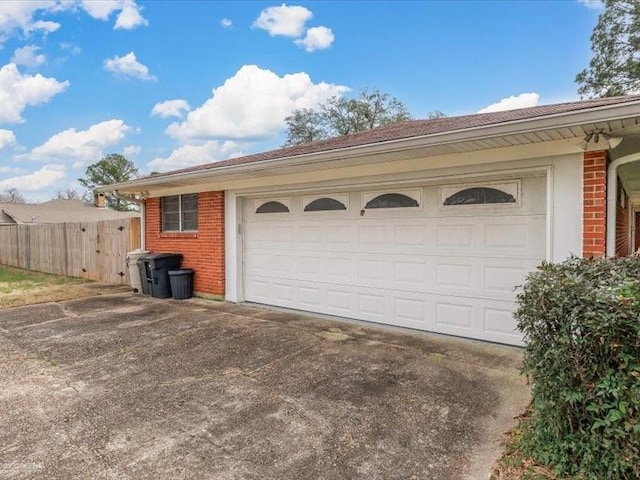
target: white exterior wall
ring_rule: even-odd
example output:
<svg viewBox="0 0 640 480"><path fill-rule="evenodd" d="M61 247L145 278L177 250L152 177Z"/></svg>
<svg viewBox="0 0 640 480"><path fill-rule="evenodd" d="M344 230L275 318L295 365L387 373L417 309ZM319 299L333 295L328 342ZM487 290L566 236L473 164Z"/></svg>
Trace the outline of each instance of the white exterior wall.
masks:
<svg viewBox="0 0 640 480"><path fill-rule="evenodd" d="M583 154L566 155L553 158L552 169L552 178L550 188L552 197L550 203L551 207L551 246L550 259L555 262L562 261L571 255L582 256L583 239Z"/></svg>

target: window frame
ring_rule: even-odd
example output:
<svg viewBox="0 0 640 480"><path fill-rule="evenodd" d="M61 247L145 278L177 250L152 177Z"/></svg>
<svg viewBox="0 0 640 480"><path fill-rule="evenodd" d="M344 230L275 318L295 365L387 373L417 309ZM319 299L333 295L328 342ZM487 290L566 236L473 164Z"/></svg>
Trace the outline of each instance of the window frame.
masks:
<svg viewBox="0 0 640 480"><path fill-rule="evenodd" d="M305 215L314 215L323 214L340 215L349 212L349 194L327 194L325 195L319 194L317 195L302 196L302 213ZM317 200L323 199L324 198L329 198L341 203L345 206L345 209L314 210L305 210L310 204Z"/></svg>
<svg viewBox="0 0 640 480"><path fill-rule="evenodd" d="M289 215L292 213L291 200L290 198L261 198L259 199L255 199L253 203L253 210L252 214L257 216L270 215ZM269 203L271 202L276 202L281 204L285 206L288 210L287 212L257 212L258 209L265 204Z"/></svg>
<svg viewBox="0 0 640 480"><path fill-rule="evenodd" d="M367 211L367 215L377 212L378 213L388 213L393 212L397 213L401 212L420 211L423 209L422 193L422 189L420 188L409 189L403 188L398 189L390 187L382 190L370 191L362 192L361 197L361 212ZM366 205L372 200L384 194L399 194L410 198L416 201L417 206L378 208L366 208Z"/></svg>
<svg viewBox="0 0 640 480"><path fill-rule="evenodd" d="M439 195L440 193L439 206L440 209L465 209L480 208L482 209L495 208L505 209L521 207L522 198L521 179L515 179L496 182L485 182L445 185L439 187ZM484 203L476 204L452 204L446 205L445 202L448 198L463 191L472 188L489 188L498 190L511 195L515 198L515 202Z"/></svg>
<svg viewBox="0 0 640 480"><path fill-rule="evenodd" d="M198 232L199 226L199 194L197 193L180 194L176 195L168 195L161 197L160 204L161 226L161 232L166 233L193 233ZM165 229L165 199L171 198L176 196L178 199L178 229L176 230ZM183 196L195 196L196 210L195 208L196 218L196 229L185 229L183 223ZM191 209L186 211L192 211ZM175 211L170 213L176 213Z"/></svg>

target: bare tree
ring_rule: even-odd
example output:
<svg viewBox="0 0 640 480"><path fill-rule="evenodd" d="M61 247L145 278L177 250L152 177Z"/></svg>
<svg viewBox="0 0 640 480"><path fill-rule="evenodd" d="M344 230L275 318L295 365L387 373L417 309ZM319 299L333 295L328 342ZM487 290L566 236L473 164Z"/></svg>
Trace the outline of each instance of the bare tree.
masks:
<svg viewBox="0 0 640 480"><path fill-rule="evenodd" d="M70 187L65 190L58 190L55 194L53 198L54 199L81 200L87 202L91 201L90 194L86 191L80 192L76 189Z"/></svg>
<svg viewBox="0 0 640 480"><path fill-rule="evenodd" d="M14 188L11 188L0 194L0 202L9 203L26 203L25 198L20 194L18 190Z"/></svg>

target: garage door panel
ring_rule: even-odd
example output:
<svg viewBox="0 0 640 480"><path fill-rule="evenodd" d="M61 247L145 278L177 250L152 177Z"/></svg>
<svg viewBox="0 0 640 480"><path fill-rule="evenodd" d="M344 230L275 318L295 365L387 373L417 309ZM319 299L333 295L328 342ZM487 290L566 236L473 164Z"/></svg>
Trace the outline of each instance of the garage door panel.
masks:
<svg viewBox="0 0 640 480"><path fill-rule="evenodd" d="M473 276L474 266L469 263L438 263L436 266L436 287L439 287L447 289L452 288L457 290L461 290L469 292L473 289Z"/></svg>
<svg viewBox="0 0 640 480"><path fill-rule="evenodd" d="M384 259L375 259L358 259L357 264L358 280L363 283L372 282L378 284L385 282L389 278L387 274L387 261Z"/></svg>
<svg viewBox="0 0 640 480"><path fill-rule="evenodd" d="M326 272L324 280L330 283L342 283L340 284L352 283L353 271L352 265L353 261L350 257L334 257L325 257L325 266Z"/></svg>
<svg viewBox="0 0 640 480"><path fill-rule="evenodd" d="M544 201L531 192L546 192L544 178L522 179L522 204L473 207L466 206L446 208L441 205L437 187L424 187L424 197L429 202L409 211L367 211L365 216L360 216L359 191L350 195L350 211L310 215L302 211L302 201L297 197L291 198L292 212L285 214L255 214L251 208L246 209L244 242L245 274L245 298L250 301L345 317L511 344L522 344L512 313L515 306L515 286L523 284L527 274L546 257L546 225Z"/></svg>
<svg viewBox="0 0 640 480"><path fill-rule="evenodd" d="M473 237L473 233L474 229L472 224L466 223L468 224L436 224L436 248L449 250L454 249L458 250L462 249L471 250L474 244Z"/></svg>
<svg viewBox="0 0 640 480"><path fill-rule="evenodd" d="M388 308L389 301L385 293L380 292L371 291L367 293L361 292L356 293L358 308L358 314L361 318L365 318L374 321L383 323L387 322L390 316L390 312Z"/></svg>
<svg viewBox="0 0 640 480"><path fill-rule="evenodd" d="M327 312L331 314L342 316L355 316L354 301L355 295L351 292L349 287L345 288L335 288L329 287L326 289L327 295Z"/></svg>
<svg viewBox="0 0 640 480"><path fill-rule="evenodd" d="M428 244L427 240L428 236L428 228L423 225L398 225L394 227L394 242L397 247L424 247Z"/></svg>
<svg viewBox="0 0 640 480"><path fill-rule="evenodd" d="M306 286L302 285L298 287L298 303L301 308L319 312L323 311L326 305L326 291L315 286Z"/></svg>
<svg viewBox="0 0 640 480"><path fill-rule="evenodd" d="M493 306L488 306L483 309L483 319L484 323L481 330L489 334L493 334L512 339L514 341L520 340L520 335L514 327L511 305L500 307L494 304Z"/></svg>
<svg viewBox="0 0 640 480"><path fill-rule="evenodd" d="M296 245L299 244L304 248L309 248L315 246L323 247L325 243L325 230L321 226L301 225L296 228L295 237Z"/></svg>
<svg viewBox="0 0 640 480"><path fill-rule="evenodd" d="M427 314L429 310L429 305L426 299L422 296L417 295L412 297L406 294L396 295L392 296L393 318L393 323L402 326L409 326L426 330L433 326L430 320L434 317Z"/></svg>
<svg viewBox="0 0 640 480"><path fill-rule="evenodd" d="M427 262L422 259L407 259L403 258L393 262L393 285L402 290L415 288L415 285L428 285L430 282L428 276L429 270Z"/></svg>
<svg viewBox="0 0 640 480"><path fill-rule="evenodd" d="M350 256L338 257L325 254L309 252L295 253L287 255L252 254L248 256L247 275L268 278L279 281L300 282L308 281L337 286L357 285L369 288L379 288L398 293L406 292L430 294L442 293L447 295L510 301L514 301L515 295L514 287L524 283L527 273L535 268L538 262L529 260L502 260L496 259L451 257L446 259L436 256L426 258L413 256L396 257L395 262L380 255L365 259Z"/></svg>
<svg viewBox="0 0 640 480"><path fill-rule="evenodd" d="M527 274L534 266L529 265L525 266L521 265L500 265L492 266L488 265L483 268L483 281L484 291L488 294L494 293L497 294L506 294L511 297L515 296L514 287L523 284Z"/></svg>
<svg viewBox="0 0 640 480"><path fill-rule="evenodd" d="M371 246L379 248L382 246L388 245L387 234L387 230L386 226L370 225L361 225L359 228L359 246L366 248Z"/></svg>

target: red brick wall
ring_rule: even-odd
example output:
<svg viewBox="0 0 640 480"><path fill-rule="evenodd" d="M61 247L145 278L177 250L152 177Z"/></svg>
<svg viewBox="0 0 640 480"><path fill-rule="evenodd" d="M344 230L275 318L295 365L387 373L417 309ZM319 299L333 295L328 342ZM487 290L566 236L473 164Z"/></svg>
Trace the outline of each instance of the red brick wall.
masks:
<svg viewBox="0 0 640 480"><path fill-rule="evenodd" d="M200 192L198 204L199 213L197 233L162 233L161 224L160 198L152 198L145 201L146 212L145 216L146 226L146 249L158 253L164 252L173 253L180 253L184 256L182 266L186 268L191 268L195 270L194 281L194 292L224 296L225 291L224 204L224 192Z"/></svg>
<svg viewBox="0 0 640 480"><path fill-rule="evenodd" d="M608 160L606 151L584 152L583 181L583 257L603 257L606 253L606 189Z"/></svg>
<svg viewBox="0 0 640 480"><path fill-rule="evenodd" d="M630 254L629 235L630 224L629 223L629 213L630 203L625 193L624 209L622 204L618 201L616 208L617 211L616 216L616 256L627 256Z"/></svg>

